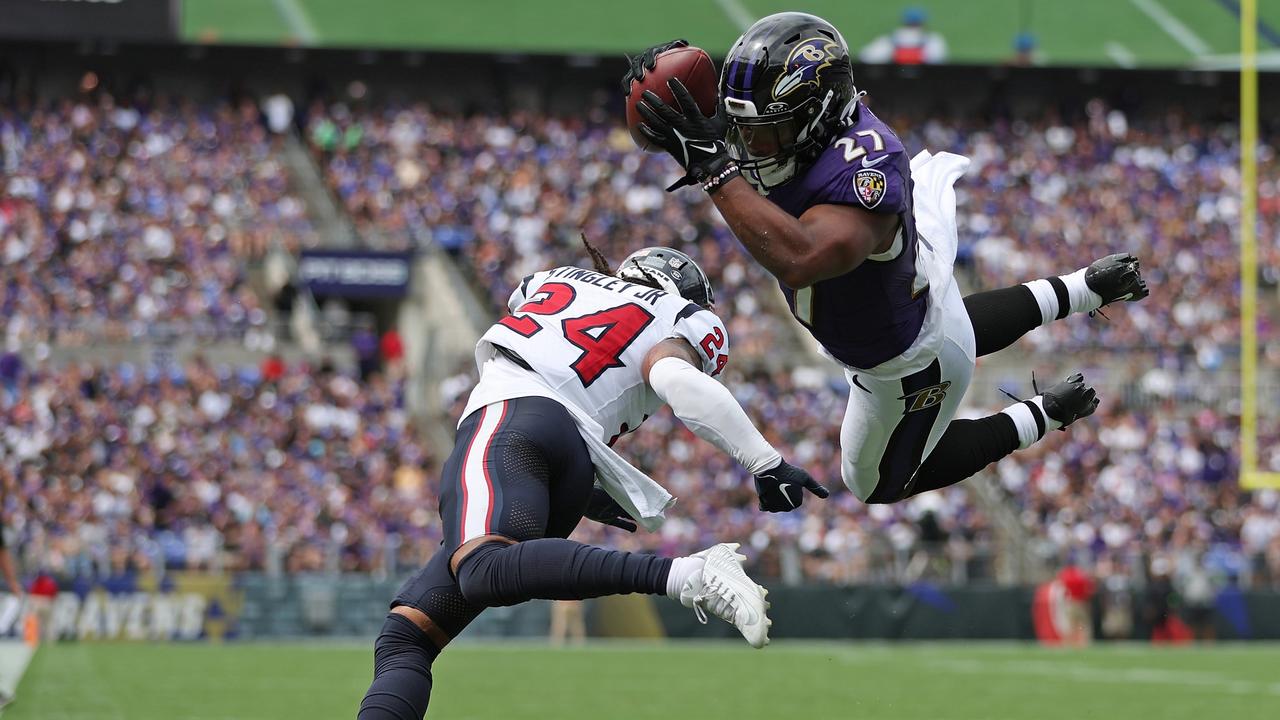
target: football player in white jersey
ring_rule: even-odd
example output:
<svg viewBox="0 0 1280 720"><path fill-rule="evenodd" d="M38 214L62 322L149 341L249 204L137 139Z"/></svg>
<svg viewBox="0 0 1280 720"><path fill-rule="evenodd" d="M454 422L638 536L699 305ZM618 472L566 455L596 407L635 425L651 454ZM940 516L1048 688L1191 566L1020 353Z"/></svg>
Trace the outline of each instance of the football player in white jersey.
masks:
<svg viewBox="0 0 1280 720"><path fill-rule="evenodd" d="M728 338L723 324L712 310L714 293L704 273L688 255L667 248L649 248L632 254L614 274L589 244L597 270L562 267L530 275L510 297L511 314L489 328L476 347L481 376L463 413L454 450L443 467L440 512L444 532L443 549L401 587L375 645L375 677L361 705L359 720L422 719L431 691L431 664L446 644L486 607L511 605L534 599L578 599L639 592L670 597L693 609L704 623L709 612L731 623L758 649L768 643L767 593L745 574L736 544L721 543L688 557L670 558L608 550L565 539L583 516L634 531L636 523L654 530L674 499L659 485L614 453L609 445L666 404L689 429L731 455L755 476L762 510L791 510L801 504L805 490L823 498L829 493L806 472L785 462L754 426L728 390L714 378L728 361Z"/></svg>

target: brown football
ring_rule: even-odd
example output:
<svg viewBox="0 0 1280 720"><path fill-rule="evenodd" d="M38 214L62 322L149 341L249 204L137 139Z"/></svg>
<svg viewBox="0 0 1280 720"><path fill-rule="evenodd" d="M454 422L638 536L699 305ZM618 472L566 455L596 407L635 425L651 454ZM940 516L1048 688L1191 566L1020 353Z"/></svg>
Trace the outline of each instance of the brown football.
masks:
<svg viewBox="0 0 1280 720"><path fill-rule="evenodd" d="M706 52L699 48L690 46L672 49L657 55L654 70L646 72L641 82L632 81L631 91L627 98L626 119L633 140L640 149L649 152L656 152L662 149L650 143L638 129L643 119L635 108L645 90L651 91L668 104L677 105L667 84L668 79L678 78L690 92L702 112L709 116L715 113L718 100L718 77L713 62Z"/></svg>

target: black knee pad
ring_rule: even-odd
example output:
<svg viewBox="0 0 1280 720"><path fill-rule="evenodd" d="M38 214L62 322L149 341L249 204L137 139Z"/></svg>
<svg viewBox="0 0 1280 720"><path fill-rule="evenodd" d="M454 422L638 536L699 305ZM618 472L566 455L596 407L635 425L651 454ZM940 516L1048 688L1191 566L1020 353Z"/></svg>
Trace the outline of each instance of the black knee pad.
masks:
<svg viewBox="0 0 1280 720"><path fill-rule="evenodd" d="M468 602L463 595L449 570L449 552L441 548L425 567L405 582L400 589L392 605L397 606L403 605L423 611L450 639L456 637L484 608Z"/></svg>
<svg viewBox="0 0 1280 720"><path fill-rule="evenodd" d="M495 577L493 556L513 546L505 543L497 542L486 542L472 549L459 564L456 570L456 582L463 598L472 606L493 607L508 605L513 603L504 601L499 585L500 578Z"/></svg>

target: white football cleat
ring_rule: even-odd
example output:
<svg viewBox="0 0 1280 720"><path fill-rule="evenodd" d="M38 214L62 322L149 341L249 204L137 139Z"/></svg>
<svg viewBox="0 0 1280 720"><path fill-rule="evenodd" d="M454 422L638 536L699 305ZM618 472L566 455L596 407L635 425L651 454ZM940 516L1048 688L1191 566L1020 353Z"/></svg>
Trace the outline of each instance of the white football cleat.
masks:
<svg viewBox="0 0 1280 720"><path fill-rule="evenodd" d="M768 632L772 622L766 615L770 604L765 600L767 590L753 582L741 565L746 557L736 553L739 543L720 543L693 555L704 559L703 569L688 578L681 589L679 600L686 607L693 608L700 622L706 625L708 612L734 625L753 648L761 648L769 643Z"/></svg>

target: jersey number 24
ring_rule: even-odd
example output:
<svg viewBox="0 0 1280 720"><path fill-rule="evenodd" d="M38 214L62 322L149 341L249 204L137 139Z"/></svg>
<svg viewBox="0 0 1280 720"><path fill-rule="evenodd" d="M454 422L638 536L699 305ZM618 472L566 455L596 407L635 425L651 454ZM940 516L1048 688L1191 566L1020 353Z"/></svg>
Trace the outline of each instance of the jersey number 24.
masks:
<svg viewBox="0 0 1280 720"><path fill-rule="evenodd" d="M625 303L616 307L564 319L561 323L562 336L582 352L571 366L585 387L589 386L608 369L625 366L620 357L655 318L649 311L637 304ZM531 299L522 304L513 314L500 320L500 324L526 338L531 338L545 328L532 315L550 316L566 311L576 298L576 291L572 286L563 283L549 282L543 284Z"/></svg>

